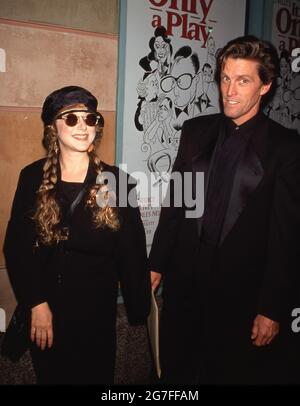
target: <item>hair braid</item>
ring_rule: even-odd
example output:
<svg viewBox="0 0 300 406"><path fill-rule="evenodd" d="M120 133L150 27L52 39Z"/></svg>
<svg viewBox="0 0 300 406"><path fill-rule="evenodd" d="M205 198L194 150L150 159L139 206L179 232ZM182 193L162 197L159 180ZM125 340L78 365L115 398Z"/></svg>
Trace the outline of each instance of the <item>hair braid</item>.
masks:
<svg viewBox="0 0 300 406"><path fill-rule="evenodd" d="M36 220L39 239L43 244L48 245L67 239L66 229L61 230L59 227L60 219L60 210L55 197L56 193L55 186L57 182L58 158L59 147L58 147L56 131L53 126L46 126L44 133L44 144L48 152L46 161L43 168L43 181L37 193L37 209L34 218Z"/></svg>
<svg viewBox="0 0 300 406"><path fill-rule="evenodd" d="M118 216L118 212L117 207L113 207L109 206L108 201L108 191L105 190L106 186L103 182L99 184L95 184L91 189L87 201L87 206L92 209L94 225L98 228L107 226L109 228L114 231L117 231L120 227L120 222ZM93 149L89 154L99 178L101 179L101 173L103 170L100 160ZM97 203L97 193L101 192L102 190L106 199L106 204L101 208Z"/></svg>

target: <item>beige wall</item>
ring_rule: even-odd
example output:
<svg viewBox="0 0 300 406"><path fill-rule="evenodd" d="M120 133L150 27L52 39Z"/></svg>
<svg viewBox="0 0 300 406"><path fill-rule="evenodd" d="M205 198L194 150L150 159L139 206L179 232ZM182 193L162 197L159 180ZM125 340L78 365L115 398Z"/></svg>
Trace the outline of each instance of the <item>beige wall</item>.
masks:
<svg viewBox="0 0 300 406"><path fill-rule="evenodd" d="M0 0L0 17L14 20L49 24L100 33L107 33L118 34L118 0Z"/></svg>
<svg viewBox="0 0 300 406"><path fill-rule="evenodd" d="M65 85L74 84L85 87L95 94L102 110L110 111L115 110L117 43L117 36L97 34L93 35L73 30L51 29L46 27L14 22L6 23L0 20L0 29L1 47L6 51L6 72L0 75L1 100L0 98L0 106L29 107L40 107L46 95L55 89Z"/></svg>
<svg viewBox="0 0 300 406"><path fill-rule="evenodd" d="M0 176L3 193L0 200L0 247L2 248L4 235L20 169L25 165L45 155L41 144L42 134L42 124L40 118L41 107L44 99L51 91L66 85L79 85L87 88L95 94L99 102L99 109L104 116L105 122L104 135L100 150L100 157L108 163L114 163L115 153L116 82L118 35L117 37L118 0L88 0L82 1L70 0L35 0L0 0L0 47L6 51L6 72L0 72ZM0 267L5 265L1 248L0 259ZM4 297L0 288L0 300Z"/></svg>

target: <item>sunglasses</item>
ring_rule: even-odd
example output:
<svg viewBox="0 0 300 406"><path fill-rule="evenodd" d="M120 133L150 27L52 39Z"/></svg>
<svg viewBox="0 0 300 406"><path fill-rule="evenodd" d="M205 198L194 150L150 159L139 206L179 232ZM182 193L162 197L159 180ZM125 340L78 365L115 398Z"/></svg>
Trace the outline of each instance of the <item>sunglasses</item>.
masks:
<svg viewBox="0 0 300 406"><path fill-rule="evenodd" d="M85 116L77 116L74 111L71 112L65 112L57 116L56 119L60 119L64 120L67 126L72 127L76 126L81 118L83 119L86 124L86 125L91 127L96 126L99 122L100 120L100 126L103 121L101 114L91 113L89 113ZM81 112L86 110L76 110L76 112Z"/></svg>

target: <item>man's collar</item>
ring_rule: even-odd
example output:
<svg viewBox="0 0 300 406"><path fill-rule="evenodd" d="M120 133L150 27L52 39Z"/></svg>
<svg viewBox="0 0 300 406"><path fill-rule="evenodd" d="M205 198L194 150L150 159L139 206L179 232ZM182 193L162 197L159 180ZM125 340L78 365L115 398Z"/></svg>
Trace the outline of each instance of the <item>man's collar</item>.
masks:
<svg viewBox="0 0 300 406"><path fill-rule="evenodd" d="M226 117L225 121L228 134L232 134L232 133L236 132L236 134L245 134L251 131L255 128L259 127L261 121L265 119L266 117L264 113L260 111L257 114L244 123L240 125L237 125L231 118L227 117Z"/></svg>

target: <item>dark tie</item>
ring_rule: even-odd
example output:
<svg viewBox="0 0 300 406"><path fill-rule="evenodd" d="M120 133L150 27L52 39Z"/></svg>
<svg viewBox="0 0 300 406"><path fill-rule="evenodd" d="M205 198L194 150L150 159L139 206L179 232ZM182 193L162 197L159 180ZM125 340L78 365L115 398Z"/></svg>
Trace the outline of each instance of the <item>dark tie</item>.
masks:
<svg viewBox="0 0 300 406"><path fill-rule="evenodd" d="M188 116L188 104L183 110L179 109L180 108L175 107L175 114L177 118L182 112L183 112L187 114Z"/></svg>

